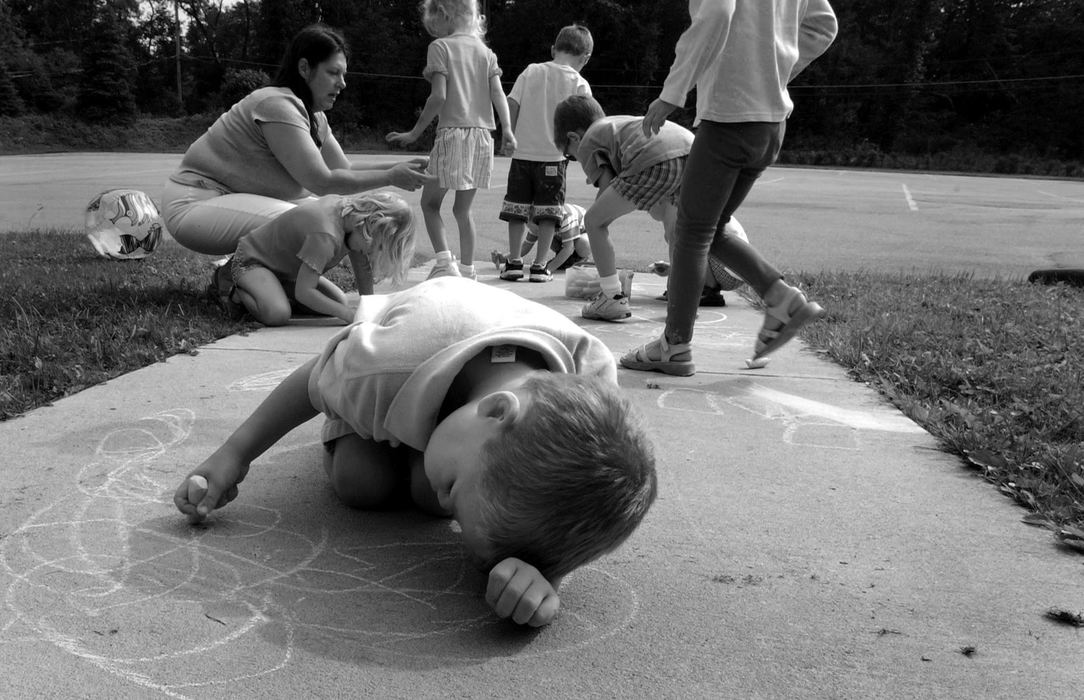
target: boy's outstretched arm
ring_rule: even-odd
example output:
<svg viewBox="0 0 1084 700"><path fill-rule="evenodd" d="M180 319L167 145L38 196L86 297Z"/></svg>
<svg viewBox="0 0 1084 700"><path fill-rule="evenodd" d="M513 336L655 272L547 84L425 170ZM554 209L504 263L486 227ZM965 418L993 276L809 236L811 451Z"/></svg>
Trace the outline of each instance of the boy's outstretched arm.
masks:
<svg viewBox="0 0 1084 700"><path fill-rule="evenodd" d="M519 559L507 558L498 563L489 573L486 600L500 618L511 618L515 623L538 627L548 625L555 619L559 611L559 598L557 590L562 579L558 578L551 582L546 579L537 568Z"/></svg>
<svg viewBox="0 0 1084 700"><path fill-rule="evenodd" d="M318 414L308 397L308 378L317 359L313 358L286 378L212 455L186 477L175 492L174 501L177 508L193 522L200 522L213 510L224 506L236 498L238 491L237 485L246 477L250 463L293 429ZM206 493L198 494L203 489L194 489L190 498L189 478L198 475L207 480Z"/></svg>

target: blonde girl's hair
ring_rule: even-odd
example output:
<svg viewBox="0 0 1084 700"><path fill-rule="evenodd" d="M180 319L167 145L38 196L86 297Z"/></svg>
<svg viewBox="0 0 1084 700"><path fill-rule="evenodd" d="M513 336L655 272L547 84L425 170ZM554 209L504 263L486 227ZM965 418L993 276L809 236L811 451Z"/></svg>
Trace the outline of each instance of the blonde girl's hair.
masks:
<svg viewBox="0 0 1084 700"><path fill-rule="evenodd" d="M483 40L485 33L485 18L480 12L477 0L422 0L419 6L423 25L434 38L441 38L457 32L467 32Z"/></svg>
<svg viewBox="0 0 1084 700"><path fill-rule="evenodd" d="M389 278L397 287L403 283L413 260L415 245L415 219L410 205L398 195L391 192L366 192L344 198L341 216L345 227L349 225L347 216L357 214L355 226L364 227L371 240L368 256L374 283Z"/></svg>

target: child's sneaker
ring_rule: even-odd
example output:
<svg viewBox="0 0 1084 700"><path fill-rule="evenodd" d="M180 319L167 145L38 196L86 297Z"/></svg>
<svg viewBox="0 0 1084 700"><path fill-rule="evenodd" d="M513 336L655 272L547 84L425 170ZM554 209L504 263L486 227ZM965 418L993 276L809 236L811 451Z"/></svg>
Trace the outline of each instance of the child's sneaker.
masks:
<svg viewBox="0 0 1084 700"><path fill-rule="evenodd" d="M532 264L530 268L530 274L529 278L530 282L548 282L552 280L552 274L545 266Z"/></svg>
<svg viewBox="0 0 1084 700"><path fill-rule="evenodd" d="M590 302L583 307L581 314L586 319L610 321L619 321L631 317L631 312L628 297L623 294L618 294L609 298L605 293L600 291Z"/></svg>
<svg viewBox="0 0 1084 700"><path fill-rule="evenodd" d="M461 275L454 257L448 260L437 260L426 279L431 279L448 276L457 277Z"/></svg>
<svg viewBox="0 0 1084 700"><path fill-rule="evenodd" d="M501 266L500 279L508 281L517 281L523 278L524 274L522 261L518 262L508 260Z"/></svg>
<svg viewBox="0 0 1084 700"><path fill-rule="evenodd" d="M458 263L457 268L460 276L469 279L473 281L477 281L477 273L474 265L465 265L461 263Z"/></svg>

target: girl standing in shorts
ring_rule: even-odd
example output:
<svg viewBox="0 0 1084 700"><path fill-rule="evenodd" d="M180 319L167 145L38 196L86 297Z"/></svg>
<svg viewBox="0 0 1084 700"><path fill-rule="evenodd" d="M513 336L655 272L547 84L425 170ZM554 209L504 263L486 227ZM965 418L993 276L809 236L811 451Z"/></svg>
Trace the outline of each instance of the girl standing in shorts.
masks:
<svg viewBox="0 0 1084 700"><path fill-rule="evenodd" d="M423 76L431 83L431 92L413 128L407 132L391 132L385 137L389 143L403 145L417 141L435 117L438 121L428 172L438 179L423 186L420 204L428 235L436 254L436 262L429 276L464 276L477 278L473 263L475 236L471 207L477 189L489 187L493 164L494 147L491 133L496 127L492 113L495 108L501 122L503 153L510 154L516 147L507 100L500 82L501 71L495 54L484 43L484 17L479 12L477 0L424 0L421 7L423 25L435 39L429 46ZM448 189L456 191L452 210L459 230L461 263L457 264L448 247L440 208Z"/></svg>

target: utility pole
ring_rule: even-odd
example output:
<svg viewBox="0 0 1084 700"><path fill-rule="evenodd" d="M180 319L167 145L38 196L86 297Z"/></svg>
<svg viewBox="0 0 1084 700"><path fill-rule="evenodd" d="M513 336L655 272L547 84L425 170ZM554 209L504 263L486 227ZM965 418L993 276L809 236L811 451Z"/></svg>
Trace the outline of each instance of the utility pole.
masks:
<svg viewBox="0 0 1084 700"><path fill-rule="evenodd" d="M179 15L179 0L174 0L175 18L175 56L176 78L176 84L178 107L183 107L182 81L181 70L181 33Z"/></svg>

